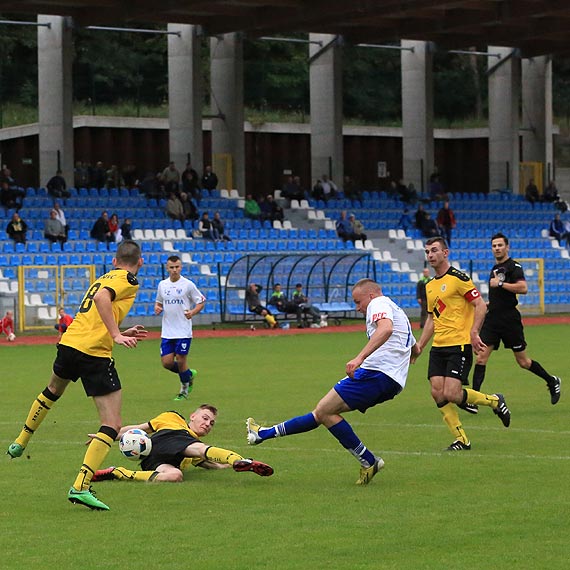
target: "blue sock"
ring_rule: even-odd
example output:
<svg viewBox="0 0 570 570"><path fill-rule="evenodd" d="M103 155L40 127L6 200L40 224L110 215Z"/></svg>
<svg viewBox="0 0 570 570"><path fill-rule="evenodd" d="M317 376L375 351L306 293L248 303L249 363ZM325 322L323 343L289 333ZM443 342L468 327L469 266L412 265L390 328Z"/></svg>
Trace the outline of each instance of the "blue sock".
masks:
<svg viewBox="0 0 570 570"><path fill-rule="evenodd" d="M192 375L191 371L188 369L184 371L179 373L180 380L183 385L187 386L191 384L192 379Z"/></svg>
<svg viewBox="0 0 570 570"><path fill-rule="evenodd" d="M259 430L259 435L263 440L278 437L302 433L316 429L319 425L311 412L302 416L299 416L278 424L270 428L264 428Z"/></svg>
<svg viewBox="0 0 570 570"><path fill-rule="evenodd" d="M330 433L341 443L341 445L357 458L362 465L367 468L374 464L375 460L375 456L365 446L355 433L349 423L343 419L342 421L329 428Z"/></svg>
<svg viewBox="0 0 570 570"><path fill-rule="evenodd" d="M178 364L175 360L169 370L174 373L179 373L179 369Z"/></svg>

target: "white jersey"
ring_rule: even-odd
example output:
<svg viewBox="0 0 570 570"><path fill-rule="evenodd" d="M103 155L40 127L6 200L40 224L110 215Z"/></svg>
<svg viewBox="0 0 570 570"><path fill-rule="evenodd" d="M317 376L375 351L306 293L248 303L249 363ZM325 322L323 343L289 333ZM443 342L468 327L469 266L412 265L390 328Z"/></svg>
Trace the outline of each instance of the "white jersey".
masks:
<svg viewBox="0 0 570 570"><path fill-rule="evenodd" d="M416 341L413 335L410 323L404 311L389 298L384 295L373 299L367 307L366 320L367 335L370 339L377 329L377 323L383 319L390 319L393 324L393 331L389 339L380 347L365 359L361 366L364 369L381 371L403 387L405 386L410 362L411 350Z"/></svg>
<svg viewBox="0 0 570 570"><path fill-rule="evenodd" d="M184 312L191 309L196 305L205 302L205 297L191 280L182 276L175 282L171 281L170 278L160 281L157 291L156 302L161 304L163 308L162 317L162 328L161 337L168 339L192 338L192 319L187 319Z"/></svg>

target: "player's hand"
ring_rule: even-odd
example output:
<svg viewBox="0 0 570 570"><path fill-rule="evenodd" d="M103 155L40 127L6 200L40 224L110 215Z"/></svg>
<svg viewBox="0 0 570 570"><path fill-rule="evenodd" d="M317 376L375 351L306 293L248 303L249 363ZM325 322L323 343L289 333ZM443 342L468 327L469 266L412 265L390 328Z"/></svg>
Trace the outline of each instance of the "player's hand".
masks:
<svg viewBox="0 0 570 570"><path fill-rule="evenodd" d="M155 315L159 315L163 310L162 306L155 304L154 309L154 313Z"/></svg>
<svg viewBox="0 0 570 570"><path fill-rule="evenodd" d="M136 325L120 333L124 336L129 337L133 337L138 339L147 338L148 332L144 327L144 325Z"/></svg>
<svg viewBox="0 0 570 570"><path fill-rule="evenodd" d="M186 319L190 320L192 317L192 311L190 310L186 310L185 309L184 314L186 318Z"/></svg>
<svg viewBox="0 0 570 570"><path fill-rule="evenodd" d="M419 356L420 356L422 352L422 348L420 347L418 343L416 343L412 348L410 359L411 364L414 364Z"/></svg>
<svg viewBox="0 0 570 570"><path fill-rule="evenodd" d="M474 353L478 353L484 350L487 346L481 339L478 333L477 335L471 335L471 342Z"/></svg>
<svg viewBox="0 0 570 570"><path fill-rule="evenodd" d="M346 363L346 373L350 378L354 378L354 373L361 363L361 359L355 358Z"/></svg>
<svg viewBox="0 0 570 570"><path fill-rule="evenodd" d="M117 344L121 345L127 348L136 348L138 341L136 337L129 336L125 336L125 335L121 333L114 337L113 341Z"/></svg>

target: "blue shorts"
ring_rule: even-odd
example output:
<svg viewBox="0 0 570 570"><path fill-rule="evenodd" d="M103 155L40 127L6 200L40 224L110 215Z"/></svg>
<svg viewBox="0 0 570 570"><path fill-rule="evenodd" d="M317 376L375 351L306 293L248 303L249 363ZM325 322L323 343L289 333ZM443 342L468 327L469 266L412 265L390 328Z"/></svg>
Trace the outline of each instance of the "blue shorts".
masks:
<svg viewBox="0 0 570 570"><path fill-rule="evenodd" d="M402 391L402 386L393 380L383 372L359 368L355 371L354 378L346 377L338 382L334 387L334 389L351 410L358 410L363 413L369 408L388 400L392 399Z"/></svg>
<svg viewBox="0 0 570 570"><path fill-rule="evenodd" d="M192 340L192 338L174 339L169 339L161 338L161 345L160 349L161 353L161 357L168 355L173 353L177 355L186 355L189 353Z"/></svg>

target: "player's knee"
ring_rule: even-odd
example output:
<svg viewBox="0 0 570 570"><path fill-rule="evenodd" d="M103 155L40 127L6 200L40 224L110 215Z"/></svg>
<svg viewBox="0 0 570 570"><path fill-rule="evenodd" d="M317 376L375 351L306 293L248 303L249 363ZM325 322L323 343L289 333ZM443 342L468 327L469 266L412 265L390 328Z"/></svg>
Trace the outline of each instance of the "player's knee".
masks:
<svg viewBox="0 0 570 570"><path fill-rule="evenodd" d="M322 410L317 407L312 413L314 418L315 418L316 423L320 425L324 423L328 414L327 414Z"/></svg>

